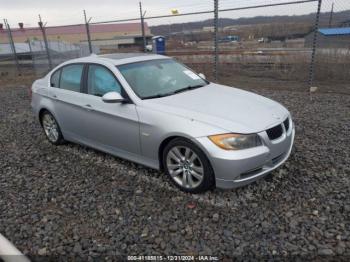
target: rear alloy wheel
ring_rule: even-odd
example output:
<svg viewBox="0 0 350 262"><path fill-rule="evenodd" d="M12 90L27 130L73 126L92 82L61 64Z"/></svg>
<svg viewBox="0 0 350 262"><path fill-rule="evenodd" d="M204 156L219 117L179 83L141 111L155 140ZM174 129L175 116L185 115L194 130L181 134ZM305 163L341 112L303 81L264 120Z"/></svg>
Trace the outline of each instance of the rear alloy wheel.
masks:
<svg viewBox="0 0 350 262"><path fill-rule="evenodd" d="M171 179L174 184L183 191L187 192L196 193L203 192L211 188L214 184L214 175L209 162L203 152L192 143L182 139L175 139L166 146L163 156L163 165L166 173Z"/></svg>
<svg viewBox="0 0 350 262"><path fill-rule="evenodd" d="M50 143L55 144L55 145L62 144L64 141L63 137L57 122L52 114L47 111L46 111L42 114L41 119L41 123L46 136Z"/></svg>

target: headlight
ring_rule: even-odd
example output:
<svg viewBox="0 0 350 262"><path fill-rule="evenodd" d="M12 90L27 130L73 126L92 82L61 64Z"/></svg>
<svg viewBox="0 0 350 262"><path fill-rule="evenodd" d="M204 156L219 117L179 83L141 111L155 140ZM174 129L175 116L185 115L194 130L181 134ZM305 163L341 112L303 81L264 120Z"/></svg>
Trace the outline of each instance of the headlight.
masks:
<svg viewBox="0 0 350 262"><path fill-rule="evenodd" d="M220 134L222 135L217 135L209 136L209 139L215 144L221 148L227 150L237 150L250 148L255 147L262 145L262 143L258 135L254 134L245 135L239 134Z"/></svg>

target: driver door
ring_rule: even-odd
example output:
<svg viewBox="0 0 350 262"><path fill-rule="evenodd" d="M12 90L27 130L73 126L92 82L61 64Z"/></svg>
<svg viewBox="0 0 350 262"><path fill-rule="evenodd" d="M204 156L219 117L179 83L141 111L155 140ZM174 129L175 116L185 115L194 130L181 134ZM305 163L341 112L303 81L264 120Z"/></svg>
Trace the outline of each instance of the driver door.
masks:
<svg viewBox="0 0 350 262"><path fill-rule="evenodd" d="M111 72L108 68L98 64L89 64L87 70L87 75L85 87L84 102L84 107L87 112L88 118L83 132L88 144L96 148L112 153L123 156L140 155L139 130L139 120L134 103L104 103L101 97L105 94L112 91L117 92L125 97L124 90L112 71Z"/></svg>

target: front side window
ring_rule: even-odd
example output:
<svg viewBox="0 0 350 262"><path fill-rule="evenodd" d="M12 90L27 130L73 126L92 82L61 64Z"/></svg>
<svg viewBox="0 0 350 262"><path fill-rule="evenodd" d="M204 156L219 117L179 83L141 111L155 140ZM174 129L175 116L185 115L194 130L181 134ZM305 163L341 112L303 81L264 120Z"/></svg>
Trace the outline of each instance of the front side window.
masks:
<svg viewBox="0 0 350 262"><path fill-rule="evenodd" d="M151 60L117 66L123 76L129 84L133 90L140 98L145 99L170 95L195 88L201 87L209 83L200 77L190 69L172 59L161 59L157 60Z"/></svg>
<svg viewBox="0 0 350 262"><path fill-rule="evenodd" d="M74 65L69 65L62 68L61 78L60 79L60 88L63 89L78 92L80 92L81 80L82 79L83 67L85 66L78 64Z"/></svg>
<svg viewBox="0 0 350 262"><path fill-rule="evenodd" d="M88 94L91 94L97 96L102 96L107 93L112 91L116 92L121 93L121 87L119 83L114 76L111 71L110 71L106 68L102 66L96 65L89 65L88 76Z"/></svg>

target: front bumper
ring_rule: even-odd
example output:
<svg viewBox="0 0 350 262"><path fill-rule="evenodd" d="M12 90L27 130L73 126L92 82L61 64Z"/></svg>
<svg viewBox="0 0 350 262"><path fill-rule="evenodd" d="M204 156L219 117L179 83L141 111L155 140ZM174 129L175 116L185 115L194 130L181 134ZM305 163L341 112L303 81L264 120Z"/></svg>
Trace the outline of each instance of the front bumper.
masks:
<svg viewBox="0 0 350 262"><path fill-rule="evenodd" d="M294 140L295 130L292 120L289 118L290 122L288 132L283 126L283 134L278 138L274 140L270 140L265 130L258 134L263 142L263 145L259 147L236 151L225 150L218 147L206 137L197 138L196 141L206 153L212 165L215 175L216 183L216 187L225 189L236 188L248 184L261 178L284 163L288 158L291 152Z"/></svg>

